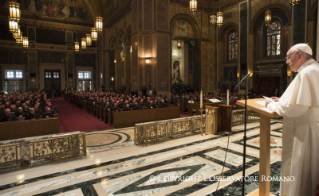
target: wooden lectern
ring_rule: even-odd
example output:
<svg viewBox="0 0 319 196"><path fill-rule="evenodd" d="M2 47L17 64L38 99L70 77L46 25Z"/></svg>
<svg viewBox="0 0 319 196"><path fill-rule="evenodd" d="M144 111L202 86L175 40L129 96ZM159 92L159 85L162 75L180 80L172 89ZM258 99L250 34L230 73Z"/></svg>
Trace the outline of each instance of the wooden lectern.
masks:
<svg viewBox="0 0 319 196"><path fill-rule="evenodd" d="M265 106L255 102L261 101L265 101L265 99L248 99L247 102L247 110L252 110L260 114L260 151L259 176L259 190L257 193L253 194L248 194L250 195L269 196L270 194L270 181L265 181L267 180L262 181L262 176L266 176L264 177L270 176L270 130L271 132L270 125L270 119L278 116L275 112L271 112L265 108ZM241 100L236 102L236 104L242 107L245 107L245 100Z"/></svg>

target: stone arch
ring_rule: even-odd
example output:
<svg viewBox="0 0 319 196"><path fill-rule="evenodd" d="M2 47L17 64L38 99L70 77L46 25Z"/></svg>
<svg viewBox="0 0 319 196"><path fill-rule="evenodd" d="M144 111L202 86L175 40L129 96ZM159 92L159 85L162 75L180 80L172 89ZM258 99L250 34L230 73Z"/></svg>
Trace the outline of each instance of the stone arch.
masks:
<svg viewBox="0 0 319 196"><path fill-rule="evenodd" d="M284 13L288 20L288 23L286 24L290 25L291 23L291 13L289 9L286 5L282 4L268 4L259 10L254 17L251 22L251 25L249 30L249 34L254 34L259 21L263 16L264 18L264 14L267 9L270 9L271 11L275 10L280 11Z"/></svg>
<svg viewBox="0 0 319 196"><path fill-rule="evenodd" d="M102 12L102 6L98 6L97 8L96 2L95 4L92 0L84 0L86 4L87 4L93 18L94 21L96 16L101 16Z"/></svg>
<svg viewBox="0 0 319 196"><path fill-rule="evenodd" d="M124 35L124 40L125 44L132 45L131 42L131 25L129 25L126 30L125 37Z"/></svg>
<svg viewBox="0 0 319 196"><path fill-rule="evenodd" d="M316 12L318 9L318 0L316 0L311 7L309 12L308 13L307 19L309 20L313 20L317 18Z"/></svg>
<svg viewBox="0 0 319 196"><path fill-rule="evenodd" d="M124 38L125 34L124 34L123 30L120 30L117 35L116 40L116 46L121 47L122 47L122 45L124 42Z"/></svg>
<svg viewBox="0 0 319 196"><path fill-rule="evenodd" d="M223 41L223 39L226 33L228 34L230 31L235 30L239 35L239 29L238 25L232 22L231 22L224 24L219 30L218 41Z"/></svg>
<svg viewBox="0 0 319 196"><path fill-rule="evenodd" d="M230 60L232 61L236 61L240 58L238 58L239 44L239 30L238 25L237 25L234 23L228 23L224 25L223 24L223 28L221 28L218 36L218 41L222 42L223 47L222 48L223 63L228 62L229 62L228 57L228 37L229 33L233 31L237 32L237 60Z"/></svg>
<svg viewBox="0 0 319 196"><path fill-rule="evenodd" d="M173 35L173 31L175 23L178 19L184 20L190 24L193 29L194 33L194 38L196 39L200 39L200 33L199 26L195 20L194 18L187 14L181 13L179 14L177 14L171 19L170 24L170 29L171 35Z"/></svg>
<svg viewBox="0 0 319 196"><path fill-rule="evenodd" d="M114 36L113 35L110 39L109 45L109 49L111 50L115 50L116 46L116 40Z"/></svg>

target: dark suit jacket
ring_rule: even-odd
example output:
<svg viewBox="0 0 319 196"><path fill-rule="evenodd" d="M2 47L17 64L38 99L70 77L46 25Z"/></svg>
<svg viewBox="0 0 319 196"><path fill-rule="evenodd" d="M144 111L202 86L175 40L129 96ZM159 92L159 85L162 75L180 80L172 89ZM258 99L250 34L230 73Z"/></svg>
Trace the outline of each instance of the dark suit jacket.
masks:
<svg viewBox="0 0 319 196"><path fill-rule="evenodd" d="M41 116L37 113L32 114L34 115L30 114L26 115L25 120L35 119L39 119L40 117Z"/></svg>
<svg viewBox="0 0 319 196"><path fill-rule="evenodd" d="M13 121L17 120L17 118L14 114L10 114L10 115L8 118L6 115L1 118L0 122Z"/></svg>

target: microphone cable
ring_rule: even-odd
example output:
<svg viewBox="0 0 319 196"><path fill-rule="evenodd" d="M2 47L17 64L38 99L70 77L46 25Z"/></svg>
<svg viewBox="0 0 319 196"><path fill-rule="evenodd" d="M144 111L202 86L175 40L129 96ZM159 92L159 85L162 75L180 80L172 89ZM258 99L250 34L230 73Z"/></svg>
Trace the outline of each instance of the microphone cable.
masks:
<svg viewBox="0 0 319 196"><path fill-rule="evenodd" d="M225 156L223 163L223 165L221 175L219 175L218 182L215 192L217 192L220 184L220 182L223 178L223 175L226 161L227 157L228 150L229 148L229 144L230 138L232 131L232 120L233 116L232 112L233 114L234 102L234 97L236 96L233 96L232 99L232 106L231 111L230 124L231 124L229 133L228 134L227 144ZM227 189L228 191L228 188ZM213 196L213 193L212 194Z"/></svg>

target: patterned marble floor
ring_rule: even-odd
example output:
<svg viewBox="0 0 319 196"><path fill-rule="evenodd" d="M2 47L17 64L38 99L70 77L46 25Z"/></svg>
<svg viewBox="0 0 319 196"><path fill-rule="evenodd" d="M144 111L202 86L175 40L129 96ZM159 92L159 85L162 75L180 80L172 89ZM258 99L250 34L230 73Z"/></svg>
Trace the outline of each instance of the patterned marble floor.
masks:
<svg viewBox="0 0 319 196"><path fill-rule="evenodd" d="M88 136L98 134L102 138L105 133L117 136L109 139L105 142L91 140L91 154L84 157L62 160L17 170L0 172L0 195L6 196L25 195L91 196L102 195L128 196L147 195L212 195L216 196L233 195L241 195L242 180L238 180L242 174L243 126L235 126L230 137L226 135L217 136L213 135L207 135L203 136L197 135L186 137L147 146L134 146L132 139L133 128L88 134ZM259 123L250 123L247 127L247 144L246 173L250 178L245 184L245 193L247 194L258 188L259 148ZM281 142L281 136L282 122L274 121L271 125L271 176L280 176ZM279 182L271 181L271 193L278 196ZM225 176L222 180L218 181L218 175ZM104 146L119 144L116 148ZM223 168L226 151L227 155L225 166ZM230 142L227 151L227 143L228 139Z"/></svg>

